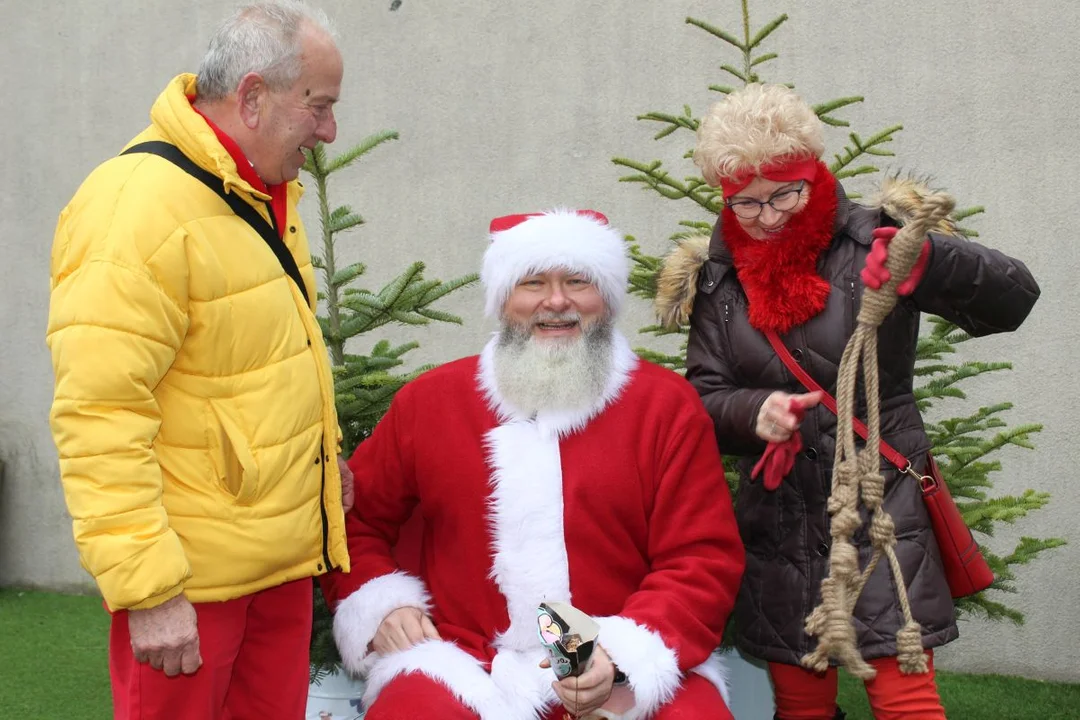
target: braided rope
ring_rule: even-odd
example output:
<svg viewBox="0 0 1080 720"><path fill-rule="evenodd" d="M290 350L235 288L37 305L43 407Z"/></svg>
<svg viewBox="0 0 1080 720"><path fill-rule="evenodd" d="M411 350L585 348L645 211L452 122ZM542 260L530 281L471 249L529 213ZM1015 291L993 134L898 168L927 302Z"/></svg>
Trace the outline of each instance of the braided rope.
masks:
<svg viewBox="0 0 1080 720"><path fill-rule="evenodd" d="M910 273L920 253L927 232L946 218L955 207L952 198L940 192L926 196L910 222L890 242L886 266L892 277L879 289L865 288L856 328L841 358L837 390L837 438L831 494L828 503L832 539L828 573L821 584L821 602L806 619L806 632L819 640L816 649L801 659L803 666L821 673L835 659L861 680L873 679L875 672L858 651L852 613L861 591L884 556L892 573L905 625L897 632L897 657L901 673L927 673L927 659L922 647L921 628L912 616L907 589L894 548L896 542L893 519L883 508L884 478L880 470L880 397L877 340L877 329L897 303L896 288ZM868 436L863 450L856 449L853 421L860 360L863 366L867 414ZM870 538L873 550L866 568L860 572L858 552L851 538L862 523L858 507L860 498L870 514Z"/></svg>

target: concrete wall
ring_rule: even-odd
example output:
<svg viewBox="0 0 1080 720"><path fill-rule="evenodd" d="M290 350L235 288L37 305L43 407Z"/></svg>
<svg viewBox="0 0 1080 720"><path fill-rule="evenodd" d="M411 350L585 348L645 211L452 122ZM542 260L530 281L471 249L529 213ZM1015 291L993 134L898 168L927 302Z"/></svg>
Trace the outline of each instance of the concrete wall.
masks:
<svg viewBox="0 0 1080 720"><path fill-rule="evenodd" d="M365 214L370 223L352 238L345 259L362 258L370 265L370 285L382 284L415 258L427 261L431 276L449 278L477 269L489 217L561 204L599 208L656 254L682 218L706 219L692 208L621 183L612 156L667 160L677 178L692 172L679 156L693 141L688 133L653 142L654 126L634 119L646 111L680 112L685 102L698 114L716 97L706 86L726 80L718 66L738 60L727 46L682 22L689 15L740 32L739 3L733 0L445 2L404 1L392 12L390 0L325 0L340 27L347 72L339 114L339 150L378 129L396 128L403 137L336 181L333 198ZM1080 508L1071 459L1075 358L1080 332L1072 288L1080 250L1066 223L1080 216L1075 174L1080 93L1072 73L1080 62L1073 32L1080 24L1080 5L1044 0L1015 4L986 0L867 3L821 0L813 2L752 1L755 26L785 11L792 17L763 49L781 52L781 59L762 68L765 79L791 81L812 101L862 93L866 103L842 113L864 137L891 123L903 122L890 169L927 171L965 204L985 204L989 213L973 223L987 243L1025 259L1042 284L1044 295L1027 324L1014 335L980 340L964 348L965 357L1013 360L1016 370L968 384L976 403L1013 399L1010 422L1045 422L1036 451L1004 452L998 488L1014 493L1033 486L1054 493L1054 505L990 540L991 547L1008 550L1019 535L1068 536ZM57 214L86 174L145 125L150 104L174 73L195 68L211 29L231 4L207 0L87 0L30 4L3 0L3 93L6 103L0 145L7 164L0 196L0 244L5 258L0 288L0 455L8 467L0 493L0 584L85 588L57 478L57 461L47 425L52 373L43 338L47 310L49 248ZM944 667L1080 680L1080 546L1078 542L1019 572L1020 593L1007 599L1028 614L1025 627L967 621L959 641L938 655ZM444 360L478 350L490 329L479 317L480 291L474 287L444 304L467 318L465 328L389 329L379 337L421 340L413 362ZM637 301L623 324L628 333L649 321L648 307ZM839 150L847 135L832 132L830 150ZM314 230L312 202L302 210Z"/></svg>

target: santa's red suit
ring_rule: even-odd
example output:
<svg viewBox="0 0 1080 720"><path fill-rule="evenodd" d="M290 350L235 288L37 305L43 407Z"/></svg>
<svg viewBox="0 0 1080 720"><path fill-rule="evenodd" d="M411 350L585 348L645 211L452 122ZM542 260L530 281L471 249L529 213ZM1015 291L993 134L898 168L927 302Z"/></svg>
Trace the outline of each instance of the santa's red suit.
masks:
<svg viewBox="0 0 1080 720"><path fill-rule="evenodd" d="M629 682L615 691L625 718L665 717L725 718L723 662L716 649L740 581L745 560L710 419L694 389L680 375L639 360L621 335L614 331L603 394L577 411L523 413L496 386L494 338L481 356L463 359L426 373L399 390L387 414L349 462L355 477L356 503L347 520L352 571L325 576L323 589L335 614L334 633L347 669L368 676L365 703L378 718L443 718L479 715L482 720L526 720L559 715L553 670L538 667L546 655L538 634L537 608L544 601L567 601L599 621L598 641ZM616 316L626 290L628 268L625 242L599 213L554 211L495 219L482 273L488 314L498 318L521 278L557 267L585 274L603 297L609 317ZM385 616L403 606L430 613L441 637L383 657L368 648ZM402 570L393 553L401 527L416 511L424 528L415 573Z"/></svg>
<svg viewBox="0 0 1080 720"><path fill-rule="evenodd" d="M481 357L466 358L429 372L404 387L372 435L349 461L355 476L357 503L348 520L352 573L329 575L323 587L336 608L335 635L349 671L367 673L366 704L400 673L418 672L440 681L483 719L539 718L557 703L551 670L537 667L546 654L537 637L536 608L544 600L568 600L600 622L599 642L629 681L638 705L629 717L647 717L675 695L687 672L697 671L722 688L722 658L715 654L743 569L743 553L709 418L692 387L677 374L637 359L621 336L616 335L616 359L605 396L587 411L574 414L541 413L534 419L517 417L495 388L491 343ZM381 658L367 647L386 614L403 605L429 610L442 638ZM424 520L420 578L400 571L391 553L400 528L416 507Z"/></svg>

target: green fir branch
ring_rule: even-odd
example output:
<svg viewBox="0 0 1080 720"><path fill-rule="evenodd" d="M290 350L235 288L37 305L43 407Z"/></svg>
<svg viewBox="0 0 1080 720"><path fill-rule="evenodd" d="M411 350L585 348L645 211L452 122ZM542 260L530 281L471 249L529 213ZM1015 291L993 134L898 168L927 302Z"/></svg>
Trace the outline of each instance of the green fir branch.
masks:
<svg viewBox="0 0 1080 720"><path fill-rule="evenodd" d="M328 163L324 161L325 173L328 175L349 166L356 160L386 142L399 139L399 134L395 131L382 131L366 138Z"/></svg>
<svg viewBox="0 0 1080 720"><path fill-rule="evenodd" d="M615 164L635 170L637 174L621 177L620 182L639 182L670 199L678 199L689 198L703 208L714 214L719 214L721 204L718 193L701 180L688 183L674 179L666 171L662 170L662 161L657 161L647 164L625 158L617 157L611 161Z"/></svg>
<svg viewBox="0 0 1080 720"><path fill-rule="evenodd" d="M785 22L789 19L787 14L782 14L768 23L757 32L748 44L748 49L753 49L759 46L762 41L770 35Z"/></svg>
<svg viewBox="0 0 1080 720"><path fill-rule="evenodd" d="M892 152L882 147L893 140L893 136L902 129L902 125L897 124L880 131L865 141L855 132L849 134L850 145L846 145L842 153L834 155L835 160L830 165L830 170L838 180L868 172L876 172L877 168L873 166L861 166L853 170L848 167L857 159L867 154L877 156L893 156ZM866 172L867 167L874 168Z"/></svg>
<svg viewBox="0 0 1080 720"><path fill-rule="evenodd" d="M733 35L726 31L710 24L704 21L688 17L685 20L686 23L704 30L715 37L735 47L741 52L747 52L747 47Z"/></svg>

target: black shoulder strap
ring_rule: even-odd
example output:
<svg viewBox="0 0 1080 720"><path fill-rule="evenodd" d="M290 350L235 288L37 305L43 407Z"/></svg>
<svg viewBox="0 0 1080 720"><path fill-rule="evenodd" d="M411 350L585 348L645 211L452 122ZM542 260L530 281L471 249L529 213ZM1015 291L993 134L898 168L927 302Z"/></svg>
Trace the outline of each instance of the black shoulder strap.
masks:
<svg viewBox="0 0 1080 720"><path fill-rule="evenodd" d="M238 196L225 191L222 179L198 166L174 145L161 141L148 141L130 147L121 154L144 153L152 154L164 158L204 184L218 195L232 209L235 214L245 221L261 236L277 258L283 269L296 285L309 305L310 301L305 285L294 258L282 240L276 227L266 221L253 207ZM272 210L269 217L274 217Z"/></svg>

